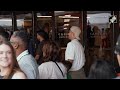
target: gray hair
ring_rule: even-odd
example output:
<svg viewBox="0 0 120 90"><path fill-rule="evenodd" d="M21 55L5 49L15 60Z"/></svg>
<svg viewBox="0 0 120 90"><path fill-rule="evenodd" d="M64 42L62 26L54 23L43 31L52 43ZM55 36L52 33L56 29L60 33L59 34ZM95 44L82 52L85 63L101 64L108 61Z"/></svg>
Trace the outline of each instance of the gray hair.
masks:
<svg viewBox="0 0 120 90"><path fill-rule="evenodd" d="M15 37L19 38L26 47L28 46L28 36L27 32L23 31L14 31L12 35L14 37Z"/></svg>

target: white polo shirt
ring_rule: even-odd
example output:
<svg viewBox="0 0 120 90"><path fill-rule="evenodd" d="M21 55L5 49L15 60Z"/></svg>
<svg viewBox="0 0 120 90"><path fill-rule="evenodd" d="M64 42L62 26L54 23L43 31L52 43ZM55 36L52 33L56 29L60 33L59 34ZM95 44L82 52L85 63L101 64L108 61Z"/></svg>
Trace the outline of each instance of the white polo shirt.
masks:
<svg viewBox="0 0 120 90"><path fill-rule="evenodd" d="M72 61L73 59L73 63L71 68L70 71L76 71L80 69L84 66L85 62L85 58L84 49L80 42L76 39L73 39L72 41L67 44L67 47L65 53L65 60L71 59Z"/></svg>

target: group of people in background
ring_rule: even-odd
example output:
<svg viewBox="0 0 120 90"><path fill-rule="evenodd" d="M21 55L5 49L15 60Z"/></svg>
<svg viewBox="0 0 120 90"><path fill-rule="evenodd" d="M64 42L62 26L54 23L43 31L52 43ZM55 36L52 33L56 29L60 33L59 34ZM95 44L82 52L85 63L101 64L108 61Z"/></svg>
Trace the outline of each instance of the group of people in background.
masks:
<svg viewBox="0 0 120 90"><path fill-rule="evenodd" d="M101 30L97 27L99 26L93 26L93 29L91 25L88 25L87 28L87 40L88 38L89 47L92 47L90 48L94 47L107 48L111 47L110 46L110 41L111 35L110 37L111 32L110 34L110 29L108 28L101 28Z"/></svg>
<svg viewBox="0 0 120 90"><path fill-rule="evenodd" d="M37 45L36 53L33 56L30 52L29 45L30 40L29 36L27 32L23 30L20 30L14 31L12 35L8 38L7 34L6 36L4 29L3 32L1 29L0 38L0 78L3 79L67 79L68 72L70 74L72 79L86 78L85 77L85 73L83 67L85 63L85 59L84 50L80 42L78 41L80 40L79 36L81 32L80 28L76 26L72 26L69 33L69 40L70 38L71 42L69 42L65 53L65 57L63 57L63 55L62 51L60 47L55 41L49 40L48 36L47 36L46 32L42 31L38 31L37 34L37 38L39 42ZM80 52L80 53L77 52L81 51Z"/></svg>
<svg viewBox="0 0 120 90"><path fill-rule="evenodd" d="M71 27L68 34L68 38L71 40L67 45L65 52L65 57L63 57L63 54L61 48L55 41L49 40L49 38L46 32L42 30L37 32L37 37L36 37L38 41L36 51L37 52L31 53L30 49L31 50L29 46L31 45L30 42L30 38L27 32L23 30L16 31L15 30L11 36L10 37L7 33L6 35L4 30L0 30L0 78L3 79L68 79L68 75L72 76L71 77L71 79L114 79L119 78L113 66L109 61L105 60L97 60L92 64L88 77L86 75L84 70L84 66L86 61L84 50L84 49L80 41L80 38L81 30L79 27L75 26L71 26ZM117 54L118 62L120 62L120 36L117 42L115 50L115 54Z"/></svg>

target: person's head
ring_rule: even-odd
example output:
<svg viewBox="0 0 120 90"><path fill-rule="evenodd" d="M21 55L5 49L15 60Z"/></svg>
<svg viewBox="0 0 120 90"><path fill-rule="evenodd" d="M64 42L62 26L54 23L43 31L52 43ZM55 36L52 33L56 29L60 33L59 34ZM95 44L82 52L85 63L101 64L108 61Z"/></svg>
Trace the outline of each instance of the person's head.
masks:
<svg viewBox="0 0 120 90"><path fill-rule="evenodd" d="M9 38L9 33L6 32L4 28L0 26L0 41L8 40Z"/></svg>
<svg viewBox="0 0 120 90"><path fill-rule="evenodd" d="M0 32L4 32L5 30L1 25L0 28Z"/></svg>
<svg viewBox="0 0 120 90"><path fill-rule="evenodd" d="M89 74L88 79L112 79L116 77L116 75L113 65L110 63L111 62L103 59L100 59L95 61L94 62L91 67L90 70Z"/></svg>
<svg viewBox="0 0 120 90"><path fill-rule="evenodd" d="M0 44L0 69L5 68L9 68L6 70L8 70L5 76L4 77L4 78L8 78L11 73L12 73L14 69L18 69L19 67L18 63L17 62L14 50L10 42L6 41L1 41Z"/></svg>
<svg viewBox="0 0 120 90"><path fill-rule="evenodd" d="M38 31L37 34L37 39L40 41L49 39L48 38L47 33L41 30L42 31Z"/></svg>
<svg viewBox="0 0 120 90"><path fill-rule="evenodd" d="M9 33L5 31L1 31L0 34L0 41L9 40Z"/></svg>
<svg viewBox="0 0 120 90"><path fill-rule="evenodd" d="M46 41L43 46L43 50L42 48L43 54L43 61L46 62L52 61L55 62L60 62L64 64L68 71L71 67L72 65L73 64L68 61L65 61L65 59L62 51L57 43L52 41Z"/></svg>
<svg viewBox="0 0 120 90"><path fill-rule="evenodd" d="M13 31L12 37L11 35L10 41L12 45L13 46L15 51L17 52L22 52L26 50L27 50L28 46L28 34L24 31L15 31L14 33ZM19 53L19 54L20 54L21 53Z"/></svg>
<svg viewBox="0 0 120 90"><path fill-rule="evenodd" d="M43 27L44 31L47 33L49 33L49 23L45 23Z"/></svg>
<svg viewBox="0 0 120 90"><path fill-rule="evenodd" d="M60 60L60 54L59 56L60 50L59 46L54 42L52 41L46 41L43 46L43 50L42 48L43 53L43 57L45 62L50 61L56 61L60 62L61 58Z"/></svg>
<svg viewBox="0 0 120 90"><path fill-rule="evenodd" d="M68 34L68 38L71 40L76 39L80 40L80 36L81 30L80 28L76 26L72 26L70 29L69 33Z"/></svg>

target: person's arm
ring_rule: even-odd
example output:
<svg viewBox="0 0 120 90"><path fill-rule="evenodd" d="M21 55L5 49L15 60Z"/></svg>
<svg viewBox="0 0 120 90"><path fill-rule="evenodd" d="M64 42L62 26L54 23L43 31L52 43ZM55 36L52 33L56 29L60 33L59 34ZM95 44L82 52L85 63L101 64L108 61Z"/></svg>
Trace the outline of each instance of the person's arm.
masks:
<svg viewBox="0 0 120 90"><path fill-rule="evenodd" d="M74 60L74 54L75 50L74 49L74 45L73 45L70 43L68 43L65 53L65 60L67 60L71 62L72 64Z"/></svg>
<svg viewBox="0 0 120 90"><path fill-rule="evenodd" d="M117 58L119 66L120 66L120 55L117 55Z"/></svg>

